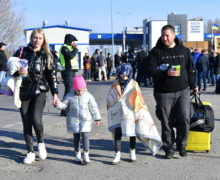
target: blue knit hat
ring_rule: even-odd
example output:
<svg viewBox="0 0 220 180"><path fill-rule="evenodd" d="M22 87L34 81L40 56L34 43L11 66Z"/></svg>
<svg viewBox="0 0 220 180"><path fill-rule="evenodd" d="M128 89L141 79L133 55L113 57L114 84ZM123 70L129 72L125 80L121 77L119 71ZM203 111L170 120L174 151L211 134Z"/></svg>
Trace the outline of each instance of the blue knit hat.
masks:
<svg viewBox="0 0 220 180"><path fill-rule="evenodd" d="M121 75L125 75L128 76L129 79L131 79L133 71L131 66L130 63L122 63L117 69L116 74L118 79L119 77L119 80Z"/></svg>

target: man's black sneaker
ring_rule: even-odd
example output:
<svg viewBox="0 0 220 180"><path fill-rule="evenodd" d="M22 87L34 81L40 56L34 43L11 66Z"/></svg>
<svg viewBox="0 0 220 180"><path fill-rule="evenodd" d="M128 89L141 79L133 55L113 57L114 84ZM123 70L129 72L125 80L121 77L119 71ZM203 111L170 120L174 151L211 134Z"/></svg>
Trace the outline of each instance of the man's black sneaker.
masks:
<svg viewBox="0 0 220 180"><path fill-rule="evenodd" d="M165 159L172 159L173 155L174 155L174 151L168 150L170 151L166 151L165 154Z"/></svg>
<svg viewBox="0 0 220 180"><path fill-rule="evenodd" d="M187 155L187 150L186 152L185 148L183 148L179 150L179 155L183 157L186 157Z"/></svg>

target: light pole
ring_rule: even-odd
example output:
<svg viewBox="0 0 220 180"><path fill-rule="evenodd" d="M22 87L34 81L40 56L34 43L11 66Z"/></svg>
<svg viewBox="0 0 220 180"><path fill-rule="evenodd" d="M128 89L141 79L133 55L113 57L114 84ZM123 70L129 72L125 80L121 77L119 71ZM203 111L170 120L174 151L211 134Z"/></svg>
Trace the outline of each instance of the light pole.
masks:
<svg viewBox="0 0 220 180"><path fill-rule="evenodd" d="M123 21L123 28L121 29L123 29L122 33L123 37L123 52L125 52L126 48L126 33L125 20L125 16L127 15L131 15L131 13L130 12L125 14L123 14L119 12L116 13L122 15Z"/></svg>
<svg viewBox="0 0 220 180"><path fill-rule="evenodd" d="M113 20L112 5L112 0L110 0L110 7L111 21L111 26L112 40L112 53L113 67L112 65L113 71L115 69L114 56L114 39L113 24Z"/></svg>

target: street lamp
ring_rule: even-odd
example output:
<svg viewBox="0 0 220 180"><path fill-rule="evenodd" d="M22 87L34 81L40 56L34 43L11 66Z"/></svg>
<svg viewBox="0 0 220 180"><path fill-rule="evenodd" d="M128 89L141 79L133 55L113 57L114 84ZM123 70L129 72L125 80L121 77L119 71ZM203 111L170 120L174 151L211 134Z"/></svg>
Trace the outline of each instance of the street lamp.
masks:
<svg viewBox="0 0 220 180"><path fill-rule="evenodd" d="M116 13L122 15L123 21L123 29L122 27L123 31L122 30L123 38L123 52L125 52L126 48L126 32L125 21L125 17L126 15L130 15L133 13L129 13L131 12L125 14L118 12Z"/></svg>
<svg viewBox="0 0 220 180"><path fill-rule="evenodd" d="M113 67L112 65L113 71L115 69L114 56L114 38L113 25L113 20L112 7L112 0L110 0L110 5L111 9L110 7L111 21L111 26L112 40L112 55L113 59L112 57L113 63Z"/></svg>

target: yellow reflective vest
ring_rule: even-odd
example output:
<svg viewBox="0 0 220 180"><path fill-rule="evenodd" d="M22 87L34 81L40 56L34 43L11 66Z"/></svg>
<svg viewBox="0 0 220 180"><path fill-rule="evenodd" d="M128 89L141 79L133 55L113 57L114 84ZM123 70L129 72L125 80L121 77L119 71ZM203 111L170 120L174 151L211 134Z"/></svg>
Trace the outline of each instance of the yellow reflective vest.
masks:
<svg viewBox="0 0 220 180"><path fill-rule="evenodd" d="M72 46L64 44L60 49L59 54L60 63L62 67L62 70L65 70L65 59L63 54L62 53L62 48L63 46L67 47L70 51L73 51L74 49ZM76 54L71 60L70 58L71 69L79 70L77 69L79 69L78 54Z"/></svg>

